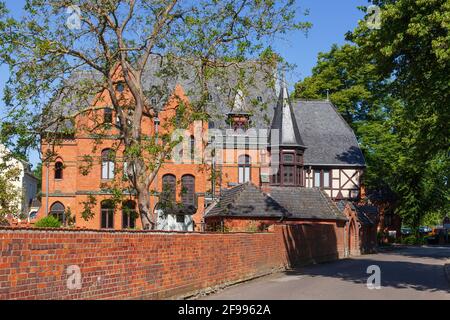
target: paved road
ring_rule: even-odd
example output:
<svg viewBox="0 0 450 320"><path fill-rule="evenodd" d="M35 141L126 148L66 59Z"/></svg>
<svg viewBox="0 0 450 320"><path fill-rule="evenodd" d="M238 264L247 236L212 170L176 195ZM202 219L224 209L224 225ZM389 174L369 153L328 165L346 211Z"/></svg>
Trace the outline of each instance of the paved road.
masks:
<svg viewBox="0 0 450 320"><path fill-rule="evenodd" d="M276 274L231 287L212 295L204 297L204 299L244 300L249 299L364 299L443 299L450 300L450 286L445 275L443 265L450 257L450 247L409 247L397 249L393 251L347 259L335 262L301 268L294 271ZM378 265L381 270L381 290L368 290L366 283L369 276L366 272L368 265Z"/></svg>

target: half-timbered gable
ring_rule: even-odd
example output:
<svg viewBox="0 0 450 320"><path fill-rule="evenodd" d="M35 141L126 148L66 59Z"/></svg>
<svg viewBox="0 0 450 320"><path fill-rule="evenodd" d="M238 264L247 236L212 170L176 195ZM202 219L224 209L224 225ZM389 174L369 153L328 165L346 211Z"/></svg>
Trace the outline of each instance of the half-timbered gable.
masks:
<svg viewBox="0 0 450 320"><path fill-rule="evenodd" d="M299 100L294 103L294 110L299 130L303 140L307 148L304 154L305 186L311 188L321 188L331 197L336 200L345 199L358 199L360 195L361 182L363 171L365 167L365 161L354 132L338 112L330 101L315 101Z"/></svg>

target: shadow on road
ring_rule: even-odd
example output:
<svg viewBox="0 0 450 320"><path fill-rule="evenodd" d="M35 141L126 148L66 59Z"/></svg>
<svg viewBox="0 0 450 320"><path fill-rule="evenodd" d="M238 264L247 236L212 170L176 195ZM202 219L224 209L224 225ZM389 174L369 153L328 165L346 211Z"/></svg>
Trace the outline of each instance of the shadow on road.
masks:
<svg viewBox="0 0 450 320"><path fill-rule="evenodd" d="M314 277L321 277L336 278L361 284L365 283L370 275L366 273L367 267L371 265L378 265L381 270L381 283L382 287L391 287L400 289L405 288L411 288L416 290L433 292L440 291L450 292L450 287L443 274L443 268L441 265L399 261L383 261L359 258L354 260L352 259L343 260L337 263L329 263L306 267L300 267L286 272L286 275L304 275ZM442 276L435 275L442 272Z"/></svg>

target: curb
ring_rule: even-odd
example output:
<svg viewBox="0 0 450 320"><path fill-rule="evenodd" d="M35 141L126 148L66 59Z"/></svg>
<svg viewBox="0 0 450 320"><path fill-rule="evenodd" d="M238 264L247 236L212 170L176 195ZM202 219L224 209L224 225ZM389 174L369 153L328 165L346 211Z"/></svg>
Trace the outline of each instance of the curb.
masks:
<svg viewBox="0 0 450 320"><path fill-rule="evenodd" d="M398 250L401 250L407 248L407 246L405 245L392 245L390 246L377 246L377 253L390 252Z"/></svg>

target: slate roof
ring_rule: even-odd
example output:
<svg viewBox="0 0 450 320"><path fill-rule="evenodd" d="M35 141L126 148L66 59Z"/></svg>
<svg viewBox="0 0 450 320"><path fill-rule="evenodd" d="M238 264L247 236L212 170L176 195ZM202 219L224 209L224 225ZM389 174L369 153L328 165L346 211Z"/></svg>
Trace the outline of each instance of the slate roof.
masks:
<svg viewBox="0 0 450 320"><path fill-rule="evenodd" d="M60 132L74 129L74 124L70 119L54 122L60 117L66 117L79 111L84 109L88 106L93 104L95 96L96 96L102 86L102 75L97 71L86 71L80 70L72 73L68 78L64 80L64 89L53 96L48 109L44 110L42 120L47 132Z"/></svg>
<svg viewBox="0 0 450 320"><path fill-rule="evenodd" d="M208 90L211 95L211 100L208 104L208 112L211 117L211 128L229 128L226 122L228 115L234 111L245 112L251 115L251 127L269 129L277 99L277 89L271 85L276 74L273 69L256 61L248 61L237 65L230 64L220 75L209 80L207 84ZM142 75L143 90L150 100L154 100L157 109L162 110L177 84L182 87L190 101L195 102L199 100L201 89L199 83L197 65L193 63L188 63L182 59L169 61L158 56L153 55ZM65 81L69 89L63 92L58 96L53 98L52 109L52 115L66 115L73 111L91 104L102 83L102 77L100 73L95 71L79 71L74 73ZM238 84L245 82L242 89L243 103L240 110L234 110L236 105L236 95L239 91ZM89 83L83 87L87 92L81 97L71 94L78 91L77 83ZM73 128L72 124L67 122L57 127L53 126L52 131L60 131L64 128ZM239 78L240 73L246 80Z"/></svg>
<svg viewBox="0 0 450 320"><path fill-rule="evenodd" d="M353 211L357 213L356 214L360 223L364 225L375 225L375 223L377 219L378 214L378 210L376 206L370 205L362 205L353 203L349 201L348 201L341 200L336 203L336 205L341 212L343 212L347 203Z"/></svg>
<svg viewBox="0 0 450 320"><path fill-rule="evenodd" d="M223 191L218 201L210 206L205 213L205 216L209 217L213 216L258 217L271 217L280 218L287 215L288 213L285 209L274 200L266 195L259 189L251 183L246 183Z"/></svg>
<svg viewBox="0 0 450 320"><path fill-rule="evenodd" d="M293 107L299 130L304 143L307 147L304 154L304 165L322 165L365 166L365 161L354 132L329 101L320 101L298 100L293 103Z"/></svg>
<svg viewBox="0 0 450 320"><path fill-rule="evenodd" d="M42 204L41 203L39 199L35 198L34 198L31 203L30 208L40 208Z"/></svg>
<svg viewBox="0 0 450 320"><path fill-rule="evenodd" d="M275 187L271 186L268 195L274 199L288 211L294 218L315 219L347 220L346 219L345 215L339 211L334 202L321 190L317 188L289 187Z"/></svg>
<svg viewBox="0 0 450 320"><path fill-rule="evenodd" d="M355 207L358 214L358 217L366 223L372 225L374 225L378 219L378 209L376 206L370 205L361 205L355 204Z"/></svg>
<svg viewBox="0 0 450 320"><path fill-rule="evenodd" d="M271 187L270 193L265 194L258 188L250 183L246 183L227 190L223 191L219 199L206 210L205 215L206 218L215 216L226 217L250 217L269 218L302 219L339 220L346 220L345 216L323 192L318 189L314 189L294 187Z"/></svg>
<svg viewBox="0 0 450 320"><path fill-rule="evenodd" d="M208 107L208 112L211 116L209 128L226 129L230 127L226 121L229 114L235 112L250 114L250 127L258 129L270 129L271 127L280 129L280 144L306 147L304 158L305 165L328 165L361 167L365 166L365 161L353 131L329 101L296 100L290 103L287 91L273 69L269 68L254 61L250 61L244 65L245 75L249 80L242 93L243 97L236 103L239 82L237 68L230 67L226 74L210 80L207 85L212 98ZM181 85L190 100L195 102L199 97L199 89L196 66L180 62L167 62L154 55L143 75L143 81L144 91L148 97L155 100L157 108L162 108L177 84ZM101 76L95 72L77 72L67 80L70 85L68 92L54 98L54 115L64 115L78 108L87 106L91 101L96 88L94 84L101 81ZM93 84L81 98L77 96L77 100L71 101L71 93L76 91L77 83L88 80ZM52 126L51 131L60 131L64 128L71 129L74 125L68 120L57 126ZM223 135L234 135L234 132L224 132ZM274 79L277 84L273 86L270 84ZM160 77L162 69L166 76Z"/></svg>

